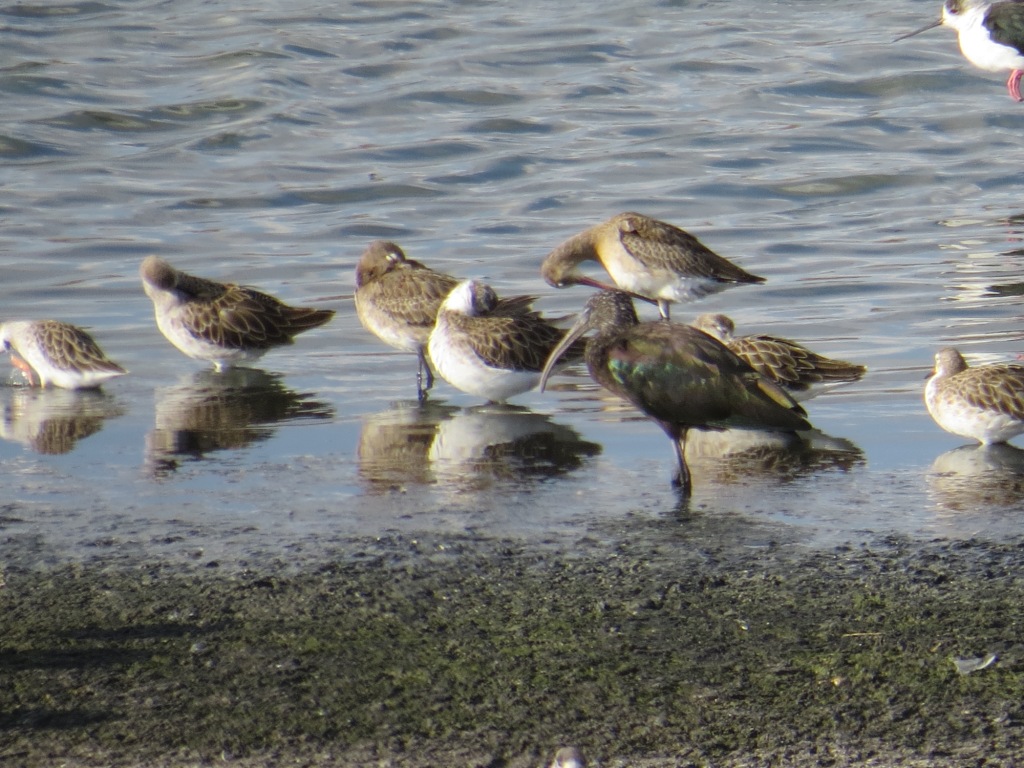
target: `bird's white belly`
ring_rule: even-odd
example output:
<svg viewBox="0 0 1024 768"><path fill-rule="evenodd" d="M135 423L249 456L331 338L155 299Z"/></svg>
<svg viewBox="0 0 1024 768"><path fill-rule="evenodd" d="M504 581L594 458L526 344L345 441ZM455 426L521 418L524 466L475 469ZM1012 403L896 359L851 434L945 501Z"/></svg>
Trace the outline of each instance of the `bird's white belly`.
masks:
<svg viewBox="0 0 1024 768"><path fill-rule="evenodd" d="M654 299L662 299L672 302L688 302L721 290L725 286L717 281L699 277L689 277L666 271L614 269L609 271L615 284L624 290Z"/></svg>
<svg viewBox="0 0 1024 768"><path fill-rule="evenodd" d="M389 346L408 352L417 352L422 343L419 339L426 339L424 332L420 329L405 325L385 313L380 311L370 302L357 296L355 302L358 316L368 330Z"/></svg>
<svg viewBox="0 0 1024 768"><path fill-rule="evenodd" d="M957 435L977 440L984 444L1002 443L1024 432L1024 422L997 411L978 408L967 403L959 401L954 402L937 397L930 381L926 391L926 405L933 418L943 429Z"/></svg>
<svg viewBox="0 0 1024 768"><path fill-rule="evenodd" d="M500 402L533 389L539 384L540 372L516 371L489 366L469 348L452 339L446 323L440 318L429 340L428 351L437 373L449 383L464 392L495 402Z"/></svg>
<svg viewBox="0 0 1024 768"><path fill-rule="evenodd" d="M959 37L959 42L962 53L969 61L977 67L988 71L1002 71L1016 69L1024 69L1024 57L1015 48L997 43L990 38L987 31L979 22L960 32Z"/></svg>
<svg viewBox="0 0 1024 768"><path fill-rule="evenodd" d="M167 339L186 356L196 359L215 363L219 368L257 359L265 352L261 349L245 349L221 347L196 336L180 321L177 313L170 311L156 314L157 323L160 330Z"/></svg>

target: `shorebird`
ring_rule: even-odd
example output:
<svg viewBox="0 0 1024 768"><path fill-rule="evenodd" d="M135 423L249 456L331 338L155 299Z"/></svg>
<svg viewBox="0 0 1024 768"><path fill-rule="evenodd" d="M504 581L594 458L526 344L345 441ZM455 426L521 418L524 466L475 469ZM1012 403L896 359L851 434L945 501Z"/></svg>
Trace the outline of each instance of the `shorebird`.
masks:
<svg viewBox="0 0 1024 768"><path fill-rule="evenodd" d="M578 748L574 747L562 747L557 751L549 768L586 768L587 764L586 760Z"/></svg>
<svg viewBox="0 0 1024 768"><path fill-rule="evenodd" d="M957 349L945 348L936 353L934 369L926 384L924 397L927 408L935 422L946 431L960 436L974 439L985 445L1004 443L1024 431L1024 366L1010 363L994 364L970 368Z"/></svg>
<svg viewBox="0 0 1024 768"><path fill-rule="evenodd" d="M760 373L783 387L795 400L804 400L812 397L825 387L858 380L867 372L864 366L822 356L791 340L767 335L751 335L738 337L734 335L735 326L732 320L724 314L705 314L696 318L693 325L721 342Z"/></svg>
<svg viewBox="0 0 1024 768"><path fill-rule="evenodd" d="M125 369L108 358L96 342L85 330L64 322L53 320L36 321L13 321L0 324L0 349L10 352L12 363L27 375L30 385L42 387L53 386L66 389L81 389L98 387L108 379L128 373Z"/></svg>
<svg viewBox="0 0 1024 768"><path fill-rule="evenodd" d="M156 256L149 256L140 265L140 274L145 292L153 301L157 325L165 337L184 354L195 359L212 362L217 371L257 360L271 348L293 343L295 335L327 323L335 315L333 310L289 306L275 298L250 287L221 283L181 272Z"/></svg>
<svg viewBox="0 0 1024 768"><path fill-rule="evenodd" d="M355 305L358 317L364 328L392 347L417 354L419 362L417 377L417 393L422 401L433 385L434 377L425 350L441 304L458 282L457 278L435 271L416 261L408 259L402 249L393 242L379 240L371 243L363 253L356 268L355 278L356 282Z"/></svg>
<svg viewBox="0 0 1024 768"><path fill-rule="evenodd" d="M749 273L704 246L696 237L672 225L638 213L626 212L577 234L560 245L545 258L540 273L550 285L558 288L579 284L607 290L613 287L577 272L578 265L587 260L599 261L619 289L656 302L662 317L668 321L671 303L690 301L735 285L765 282L763 278Z"/></svg>
<svg viewBox="0 0 1024 768"><path fill-rule="evenodd" d="M536 387L549 354L562 340L564 332L529 307L534 297L514 297L503 304L491 287L479 281L467 280L457 285L442 304L428 342L428 352L438 373L456 388L492 402L502 402ZM582 356L582 344L568 351L569 362Z"/></svg>
<svg viewBox="0 0 1024 768"><path fill-rule="evenodd" d="M1006 84L1010 97L1019 102L1024 101L1019 88L1024 68L1024 0L1005 0L1001 2L989 3L982 0L945 0L940 18L919 29L896 38L902 40L941 25L948 26L957 31L960 49L965 57L978 68L992 72L1012 70Z"/></svg>
<svg viewBox="0 0 1024 768"><path fill-rule="evenodd" d="M542 392L550 371L565 349L591 330L596 331L586 342L585 358L591 377L602 386L635 406L659 425L672 441L678 467L672 483L687 498L693 489L685 455L687 434L690 429L764 429L791 432L811 429L803 409L778 385L754 371L750 366L713 337L693 327L660 321L640 323L629 295L616 291L605 291L591 296L577 321L550 356L540 379Z"/></svg>

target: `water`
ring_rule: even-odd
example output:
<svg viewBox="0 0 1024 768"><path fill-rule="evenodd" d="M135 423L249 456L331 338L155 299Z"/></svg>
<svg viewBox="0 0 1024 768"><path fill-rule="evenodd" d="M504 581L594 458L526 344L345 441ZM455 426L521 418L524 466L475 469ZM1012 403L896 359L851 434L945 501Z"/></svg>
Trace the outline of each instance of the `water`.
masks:
<svg viewBox="0 0 1024 768"><path fill-rule="evenodd" d="M815 544L895 532L913 536L998 536L1021 531L1024 460L1016 449L983 453L935 427L920 401L924 378L937 348L954 343L975 361L1013 358L1024 347L1020 327L1022 236L1019 136L1024 112L1006 96L1001 77L971 69L944 28L895 44L893 38L937 16L935 2L592 2L585 5L412 2L230 4L175 2L18 3L0 9L0 207L0 292L3 317L55 317L86 326L131 375L110 383L100 396L0 387L3 557L31 564L103 555L157 556L196 562L296 558L359 538L428 531L560 542L627 531L635 516L675 516L671 447L657 428L599 394L580 370L555 380L555 392L518 397L522 411L486 409L440 382L427 410L415 405L415 359L384 346L358 326L351 299L355 261L369 240L388 237L434 268L490 281L501 293L537 293L545 313L578 310L587 292L549 289L538 277L539 262L559 241L621 210L638 210L684 227L768 283L725 292L674 313L679 320L707 310L732 314L740 331L790 336L820 352L869 365L867 379L807 404L813 424L846 448L839 453L749 462L698 461L691 517L730 520L754 544L780 536ZM335 308L334 322L263 358L263 370L215 378L160 337L137 276L138 263L151 252L190 272L257 285L287 301Z"/></svg>

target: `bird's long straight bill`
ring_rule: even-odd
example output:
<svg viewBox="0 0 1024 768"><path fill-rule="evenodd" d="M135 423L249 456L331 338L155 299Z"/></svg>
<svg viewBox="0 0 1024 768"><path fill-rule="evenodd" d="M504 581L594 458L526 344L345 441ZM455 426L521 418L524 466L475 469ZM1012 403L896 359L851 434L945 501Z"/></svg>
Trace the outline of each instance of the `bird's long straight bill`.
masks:
<svg viewBox="0 0 1024 768"><path fill-rule="evenodd" d="M595 288L601 291L617 291L629 295L632 299L637 300L653 305L658 305L658 299L630 291L614 285L602 282L588 276L580 276L575 279L574 285L582 285Z"/></svg>
<svg viewBox="0 0 1024 768"><path fill-rule="evenodd" d="M943 21L941 18L930 23L923 27L909 33L899 36L892 41L895 42L906 39L942 25Z"/></svg>
<svg viewBox="0 0 1024 768"><path fill-rule="evenodd" d="M571 345L589 329L589 314L585 310L579 317L574 325L567 332L560 343L553 349L548 358L542 371L539 383L539 391L544 392L548 378L560 358Z"/></svg>

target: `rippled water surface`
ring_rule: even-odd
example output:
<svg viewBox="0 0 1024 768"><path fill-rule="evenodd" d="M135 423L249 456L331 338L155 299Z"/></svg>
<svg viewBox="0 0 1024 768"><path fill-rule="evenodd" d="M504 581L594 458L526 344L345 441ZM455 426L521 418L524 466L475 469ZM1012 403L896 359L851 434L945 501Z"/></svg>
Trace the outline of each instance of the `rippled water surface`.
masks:
<svg viewBox="0 0 1024 768"><path fill-rule="evenodd" d="M674 312L677 319L713 310L732 314L740 332L771 332L870 367L865 380L809 402L810 419L830 439L822 451L756 453L724 461L715 445L694 461L695 492L688 519L735 519L734 533L756 543L783 535L812 543L894 532L925 536L995 535L1020 530L1024 499L1024 457L1016 448L981 452L935 426L920 401L924 378L937 348L954 343L976 361L1012 358L1024 349L1020 303L1024 229L1020 140L1024 108L1008 99L1000 76L971 69L944 28L894 44L893 38L937 16L935 2L592 2L582 5L467 2L260 3L176 2L18 3L0 8L0 215L0 290L3 317L56 317L88 327L112 356L132 371L97 395L0 387L3 546L7 557L43 562L104 552L237 560L290 556L349 537L446 530L558 541L628 529L633 517L677 515L670 446L658 428L600 393L579 368L554 380L554 391L518 397L519 409L487 408L440 382L425 409L415 403L415 359L384 346L359 326L351 299L355 261L370 240L387 237L433 268L490 281L501 293L534 292L543 311L562 315L580 308L586 289L551 290L539 278L540 259L563 239L622 210L639 210L685 228L768 283L730 290ZM334 308L334 322L263 358L261 369L216 376L179 354L159 334L137 276L138 263L151 252L192 273L256 285L288 301Z"/></svg>

